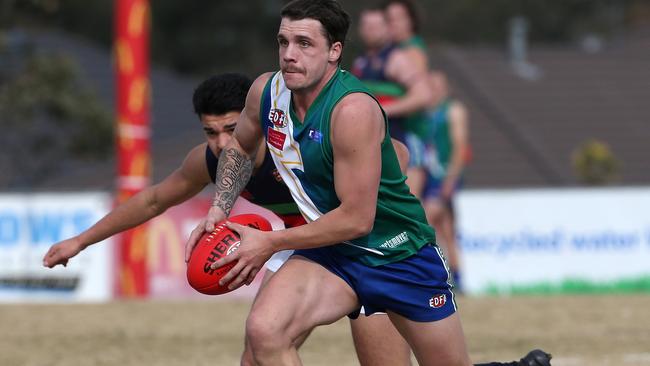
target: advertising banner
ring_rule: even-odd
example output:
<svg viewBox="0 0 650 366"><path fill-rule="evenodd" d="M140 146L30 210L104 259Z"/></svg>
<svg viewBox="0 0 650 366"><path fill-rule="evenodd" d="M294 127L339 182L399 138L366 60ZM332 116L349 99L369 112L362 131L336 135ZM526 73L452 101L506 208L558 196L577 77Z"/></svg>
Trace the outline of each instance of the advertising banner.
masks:
<svg viewBox="0 0 650 366"><path fill-rule="evenodd" d="M457 216L463 267L464 285L468 293L557 293L628 292L650 291L650 188L605 188L601 189L574 189L480 190L462 192L457 201Z"/></svg>
<svg viewBox="0 0 650 366"><path fill-rule="evenodd" d="M639 292L650 292L650 188L615 188L609 189L518 190L476 190L463 192L456 201L464 284L468 294ZM83 193L79 194L0 194L0 301L104 301L112 299L114 282L117 277L116 246L109 240L90 247L72 260L66 268L45 269L42 265L42 257L51 245L81 232L105 215L111 207L111 196L103 193ZM193 298L212 299L253 298L262 277L262 272L253 284L223 296L205 296L191 289L187 283L184 257L185 243L191 231L207 212L210 202L208 198L195 198L166 212L149 223L148 245L146 258L150 298L163 299ZM269 218L275 228L282 228L282 222L270 212L240 199L232 214L254 212Z"/></svg>
<svg viewBox="0 0 650 366"><path fill-rule="evenodd" d="M110 207L111 200L109 195L100 193L85 193L81 194L8 194L0 195L0 301L103 301L112 298L112 288L113 248L109 241L90 247L71 260L66 268L58 266L52 270L42 267L42 258L52 244L73 236L84 230L105 215Z"/></svg>

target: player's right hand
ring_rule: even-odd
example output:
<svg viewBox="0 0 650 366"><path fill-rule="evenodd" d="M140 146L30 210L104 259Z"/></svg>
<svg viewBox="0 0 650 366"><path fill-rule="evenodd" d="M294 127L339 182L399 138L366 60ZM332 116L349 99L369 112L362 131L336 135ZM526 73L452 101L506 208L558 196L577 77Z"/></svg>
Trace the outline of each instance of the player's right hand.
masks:
<svg viewBox="0 0 650 366"><path fill-rule="evenodd" d="M193 250L196 245L204 232L212 232L214 229L217 223L226 219L226 216L222 209L216 206L212 206L208 212L208 214L206 218L202 220L192 232L186 244L185 253L185 263L189 262L190 257Z"/></svg>
<svg viewBox="0 0 650 366"><path fill-rule="evenodd" d="M66 266L69 259L78 254L84 247L77 237L75 237L60 242L53 245L50 248L43 258L43 266L50 268L60 264L61 265Z"/></svg>

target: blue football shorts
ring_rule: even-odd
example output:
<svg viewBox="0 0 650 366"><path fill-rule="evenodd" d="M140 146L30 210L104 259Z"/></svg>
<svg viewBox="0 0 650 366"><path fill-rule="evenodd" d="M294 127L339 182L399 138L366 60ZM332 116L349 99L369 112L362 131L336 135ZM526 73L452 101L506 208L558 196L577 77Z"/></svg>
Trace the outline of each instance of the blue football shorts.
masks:
<svg viewBox="0 0 650 366"><path fill-rule="evenodd" d="M368 266L341 254L332 246L294 251L293 255L302 256L324 267L341 278L355 291L361 307L347 316L354 319L359 316L359 311L362 306L366 316L379 312L391 311L414 321L425 322L440 320L452 315L457 309L452 288L449 282L450 275L441 252L436 245L429 244L422 247L416 254L400 261L374 267Z"/></svg>
<svg viewBox="0 0 650 366"><path fill-rule="evenodd" d="M424 185L423 192L422 196L426 199L427 198L437 198L441 196L441 192L443 183L442 179L433 178L429 174ZM463 184L463 178L456 180L454 188L454 194L458 192L462 188Z"/></svg>

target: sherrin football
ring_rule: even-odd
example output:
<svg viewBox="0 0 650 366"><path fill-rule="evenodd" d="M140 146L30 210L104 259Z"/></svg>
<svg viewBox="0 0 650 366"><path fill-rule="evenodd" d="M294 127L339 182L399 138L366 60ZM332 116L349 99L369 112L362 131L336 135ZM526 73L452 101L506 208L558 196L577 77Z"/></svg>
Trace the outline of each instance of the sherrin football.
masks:
<svg viewBox="0 0 650 366"><path fill-rule="evenodd" d="M210 233L205 233L199 240L192 253L187 266L187 278L189 283L194 289L203 294L212 295L224 294L230 291L226 285L221 286L218 281L234 267L237 262L232 262L224 266L217 269L210 269L211 264L237 250L240 244L240 238L237 233L227 228L224 220L215 226L215 230ZM257 214L243 214L230 217L228 221L251 227L259 230L268 231L273 230L268 220Z"/></svg>

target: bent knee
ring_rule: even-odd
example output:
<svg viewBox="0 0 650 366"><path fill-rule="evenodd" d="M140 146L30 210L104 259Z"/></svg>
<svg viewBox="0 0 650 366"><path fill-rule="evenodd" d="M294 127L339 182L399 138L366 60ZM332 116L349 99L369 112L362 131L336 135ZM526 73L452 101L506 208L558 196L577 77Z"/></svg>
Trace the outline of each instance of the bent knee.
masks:
<svg viewBox="0 0 650 366"><path fill-rule="evenodd" d="M252 351L254 352L262 350L286 347L291 344L291 339L286 332L282 331L283 327L275 322L269 321L268 317L260 315L253 311L249 316L246 322L246 337Z"/></svg>

